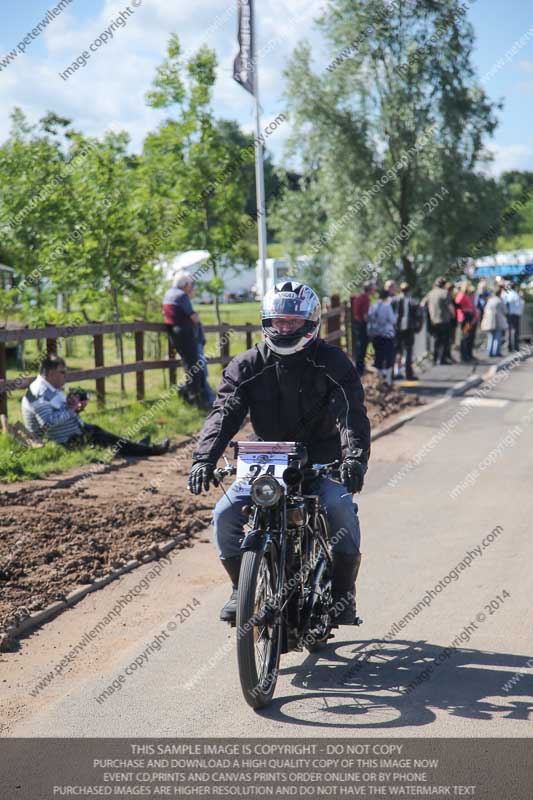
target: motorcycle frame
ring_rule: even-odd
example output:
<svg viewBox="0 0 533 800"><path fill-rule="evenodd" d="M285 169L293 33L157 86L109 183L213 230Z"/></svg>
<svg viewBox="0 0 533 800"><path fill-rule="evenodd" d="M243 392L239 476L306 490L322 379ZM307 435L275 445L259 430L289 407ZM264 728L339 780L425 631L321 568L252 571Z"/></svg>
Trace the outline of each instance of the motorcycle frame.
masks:
<svg viewBox="0 0 533 800"><path fill-rule="evenodd" d="M297 589L299 600L299 619L298 632L299 648L308 630L313 608L319 596L318 588L322 572L331 561L328 545L321 533L317 535L320 506L319 496L295 490L283 493L278 503L269 508L256 505L252 505L253 513L252 530L246 534L241 545L241 552L252 551L265 553L270 543L274 544L277 553L278 571L275 598L275 614L281 617L282 652L288 652L287 642L288 634L288 617L284 611ZM304 541L306 528L311 530L327 557L310 566L307 572L289 592L284 589L287 569L287 550L292 531L297 531L302 545ZM287 502L305 502L311 512L306 525L290 530L287 525ZM311 591L306 604L300 608L300 600L304 599L305 583L311 579ZM300 547L302 562L301 570L305 566L303 548Z"/></svg>

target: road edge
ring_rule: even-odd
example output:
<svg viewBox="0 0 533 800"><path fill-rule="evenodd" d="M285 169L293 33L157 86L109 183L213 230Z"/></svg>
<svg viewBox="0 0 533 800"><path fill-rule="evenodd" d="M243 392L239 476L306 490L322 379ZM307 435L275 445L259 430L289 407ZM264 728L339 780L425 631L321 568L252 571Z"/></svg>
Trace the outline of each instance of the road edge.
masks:
<svg viewBox="0 0 533 800"><path fill-rule="evenodd" d="M498 372L509 368L514 361L523 362L532 355L532 346L528 345L527 351L521 349L515 353L510 354L497 363L493 365L482 375L472 375L448 389L444 397L415 410L406 413L392 422L381 427L371 434L372 442L396 430L416 417L441 405L448 402L453 398L461 396L471 389L491 380Z"/></svg>
<svg viewBox="0 0 533 800"><path fill-rule="evenodd" d="M105 576L85 586L75 589L69 593L64 601L56 601L45 608L28 616L18 624L6 627L0 634L0 652L9 651L12 642L22 636L40 627L67 609L72 607L89 594L100 589L137 568L153 561L157 561L182 542L190 538L191 534L185 533L168 540L140 559L132 559L118 569L113 570Z"/></svg>

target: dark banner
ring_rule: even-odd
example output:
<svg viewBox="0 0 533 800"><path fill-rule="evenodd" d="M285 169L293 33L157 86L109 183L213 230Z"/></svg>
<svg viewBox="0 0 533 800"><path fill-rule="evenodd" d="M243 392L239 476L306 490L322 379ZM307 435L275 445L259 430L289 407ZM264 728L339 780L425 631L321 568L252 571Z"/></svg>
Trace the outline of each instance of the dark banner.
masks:
<svg viewBox="0 0 533 800"><path fill-rule="evenodd" d="M238 36L239 52L234 61L234 68L233 77L239 83L248 91L254 95L254 45L253 26L254 22L253 9L253 0L238 0Z"/></svg>
<svg viewBox="0 0 533 800"><path fill-rule="evenodd" d="M0 739L0 795L7 800L50 800L63 797L250 797L439 797L476 798L480 800L530 800L533 796L533 751L531 739L361 739L355 738L281 739L136 739Z"/></svg>

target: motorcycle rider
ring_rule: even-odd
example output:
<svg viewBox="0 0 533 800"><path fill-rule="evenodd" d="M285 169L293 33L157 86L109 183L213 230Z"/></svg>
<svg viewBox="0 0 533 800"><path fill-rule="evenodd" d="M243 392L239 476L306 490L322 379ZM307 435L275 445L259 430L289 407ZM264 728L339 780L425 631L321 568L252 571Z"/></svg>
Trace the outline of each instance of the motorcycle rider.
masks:
<svg viewBox="0 0 533 800"><path fill-rule="evenodd" d="M195 495L208 490L216 464L229 442L239 430L249 411L255 434L264 441L292 441L305 443L308 451L308 463L328 463L339 458L342 483L323 477L314 481L309 491L319 495L330 524L333 556L332 589L334 603L341 601L334 619L334 625L356 624L355 583L361 560L359 523L352 495L362 490L370 451L370 427L364 404L364 391L355 367L342 350L318 338L321 313L320 301L312 288L295 281L287 281L278 284L266 293L262 303L261 316L264 341L233 358L223 372L217 398L200 434L189 477L189 490ZM240 481L235 481L214 508L214 537L221 560L232 582L232 595L219 614L222 620L233 623L236 617L237 589L241 559L240 544L247 519L240 508L251 499Z"/></svg>

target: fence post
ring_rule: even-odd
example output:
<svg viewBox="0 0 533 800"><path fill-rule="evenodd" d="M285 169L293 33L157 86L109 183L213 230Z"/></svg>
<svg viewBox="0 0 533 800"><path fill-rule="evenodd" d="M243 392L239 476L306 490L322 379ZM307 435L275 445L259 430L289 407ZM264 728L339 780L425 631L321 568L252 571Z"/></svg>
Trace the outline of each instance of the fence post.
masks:
<svg viewBox="0 0 533 800"><path fill-rule="evenodd" d="M344 331L346 346L346 352L349 356L353 348L351 340L351 304L347 302L343 302L343 319Z"/></svg>
<svg viewBox="0 0 533 800"><path fill-rule="evenodd" d="M57 338L46 338L46 348L47 356L56 355L57 353ZM52 324L47 323L46 326L47 328L52 327L56 327Z"/></svg>
<svg viewBox="0 0 533 800"><path fill-rule="evenodd" d="M144 331L135 331L135 359L137 362L144 361ZM136 373L136 396L138 401L144 400L145 394L145 380L144 371Z"/></svg>
<svg viewBox="0 0 533 800"><path fill-rule="evenodd" d="M0 342L0 380L6 380L7 376L7 362L6 345L4 342ZM0 415L4 415L7 418L8 411L7 404L8 397L7 393L0 393Z"/></svg>
<svg viewBox="0 0 533 800"><path fill-rule="evenodd" d="M104 352L103 333L97 333L93 335L95 367L104 367ZM96 384L97 406L100 409L105 407L105 378L96 378Z"/></svg>
<svg viewBox="0 0 533 800"><path fill-rule="evenodd" d="M169 374L170 386L176 385L177 381L177 376L176 367L170 364L169 369ZM172 342L170 336L168 336L168 357L170 361L176 357L176 351Z"/></svg>
<svg viewBox="0 0 533 800"><path fill-rule="evenodd" d="M331 343L340 344L341 330L341 319L340 296L334 293L331 297L331 310L337 310L337 314L331 316L326 319L326 332L328 335L338 331L339 333L338 337L333 340L327 340Z"/></svg>
<svg viewBox="0 0 533 800"><path fill-rule="evenodd" d="M229 360L230 354L230 338L227 334L227 332L231 327L227 324L223 322L219 330L219 345L220 355L222 359L227 359L222 363L225 364Z"/></svg>
<svg viewBox="0 0 533 800"><path fill-rule="evenodd" d="M246 349L251 349L252 347L252 328L248 327L246 331ZM246 325L250 327L251 323L247 322Z"/></svg>

